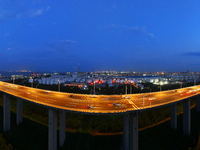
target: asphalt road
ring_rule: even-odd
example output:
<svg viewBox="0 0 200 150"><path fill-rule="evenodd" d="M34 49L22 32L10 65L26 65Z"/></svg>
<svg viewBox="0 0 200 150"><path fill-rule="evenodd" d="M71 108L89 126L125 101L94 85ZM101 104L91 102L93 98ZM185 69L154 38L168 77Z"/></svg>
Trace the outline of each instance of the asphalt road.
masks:
<svg viewBox="0 0 200 150"><path fill-rule="evenodd" d="M13 95L32 102L41 104L47 106L65 110L82 112L91 113L120 113L128 111L140 110L153 108L179 101L200 94L200 86L195 86L173 90L157 92L149 93L136 94L118 95L94 95L76 94L50 91L33 88L8 83L0 81L0 91Z"/></svg>

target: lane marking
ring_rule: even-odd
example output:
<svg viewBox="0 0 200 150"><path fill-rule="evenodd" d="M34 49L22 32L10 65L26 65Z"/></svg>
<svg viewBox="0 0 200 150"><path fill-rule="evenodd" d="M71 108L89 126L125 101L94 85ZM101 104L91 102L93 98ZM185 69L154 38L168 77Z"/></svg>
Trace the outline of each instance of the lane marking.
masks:
<svg viewBox="0 0 200 150"><path fill-rule="evenodd" d="M136 106L138 105L134 105L136 104L134 103L130 100L127 101L131 104L133 108L138 109L140 108Z"/></svg>

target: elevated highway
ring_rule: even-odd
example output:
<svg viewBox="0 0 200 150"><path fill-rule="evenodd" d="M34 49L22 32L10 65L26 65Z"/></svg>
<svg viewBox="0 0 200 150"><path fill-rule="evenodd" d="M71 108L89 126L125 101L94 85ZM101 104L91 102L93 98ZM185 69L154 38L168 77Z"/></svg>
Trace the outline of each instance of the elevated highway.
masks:
<svg viewBox="0 0 200 150"><path fill-rule="evenodd" d="M118 95L93 95L79 94L58 92L39 89L12 84L0 81L0 91L4 92L4 131L10 131L10 102L9 95L17 97L17 125L23 122L23 113L22 100L30 101L30 102L44 106L49 108L49 129L48 144L49 150L57 150L57 110L60 114L60 127L59 142L59 146L63 146L65 139L66 117L65 115L66 111L77 112L81 113L94 114L104 114L102 115L111 114L123 114L123 144L125 150L138 150L138 118L140 110L145 110L160 107L167 105L171 105L171 127L177 130L177 103L183 101L183 130L184 134L189 135L190 133L190 98L196 97L197 101L197 110L200 111L200 85L184 88L172 90L149 93L134 94Z"/></svg>
<svg viewBox="0 0 200 150"><path fill-rule="evenodd" d="M200 86L194 86L180 89L165 91L149 93L136 94L116 95L91 95L81 94L67 93L51 91L22 86L8 83L4 82L0 82L0 91L4 92L11 95L21 98L28 101L43 105L46 107L50 107L58 109L62 109L64 110L77 112L101 114L110 113L121 113L134 111L139 110L151 109L154 108L181 101L187 98L189 98L200 94Z"/></svg>

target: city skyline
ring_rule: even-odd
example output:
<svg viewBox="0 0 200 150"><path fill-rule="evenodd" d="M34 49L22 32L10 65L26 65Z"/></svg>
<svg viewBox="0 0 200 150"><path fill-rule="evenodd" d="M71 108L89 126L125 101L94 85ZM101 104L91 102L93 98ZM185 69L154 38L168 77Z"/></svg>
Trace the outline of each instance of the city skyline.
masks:
<svg viewBox="0 0 200 150"><path fill-rule="evenodd" d="M80 65L80 71L92 71L93 66L95 71L100 70L134 71L143 72L168 71L173 72L184 71L188 70L193 71L200 71L198 67L200 63L198 59L200 55L199 46L199 32L198 28L200 24L198 20L200 2L196 0L194 1L181 0L164 2L158 1L149 1L145 0L139 1L128 1L124 2L116 1L64 1L54 2L37 0L28 2L24 0L6 1L1 0L0 13L0 22L1 30L0 35L2 40L0 43L1 48L0 71L19 70L50 71L76 71Z"/></svg>

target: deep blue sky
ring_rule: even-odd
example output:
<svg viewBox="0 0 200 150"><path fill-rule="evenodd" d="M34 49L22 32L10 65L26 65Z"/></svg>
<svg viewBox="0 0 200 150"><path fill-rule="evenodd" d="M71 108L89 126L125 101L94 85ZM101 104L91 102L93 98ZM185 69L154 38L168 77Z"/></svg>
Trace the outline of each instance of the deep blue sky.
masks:
<svg viewBox="0 0 200 150"><path fill-rule="evenodd" d="M167 0L163 1L159 0L128 0L124 1L120 0L61 0L57 1L53 0L0 0L0 71L11 70L20 70L24 69L36 71L76 71L80 64L80 71L92 71L93 66L95 71L100 70L115 70L120 71L124 70L141 71L200 71L200 0Z"/></svg>

